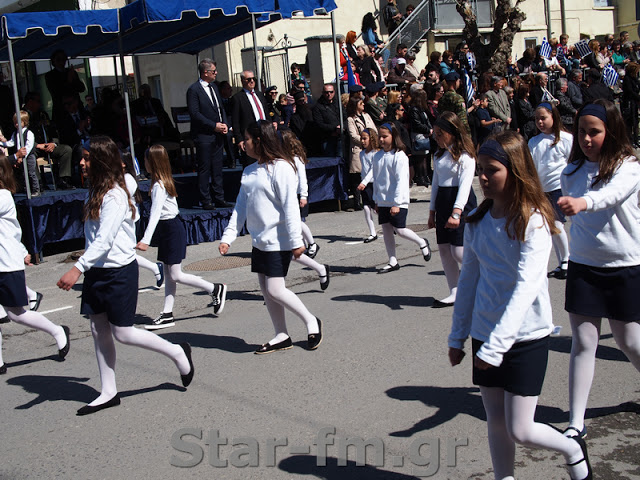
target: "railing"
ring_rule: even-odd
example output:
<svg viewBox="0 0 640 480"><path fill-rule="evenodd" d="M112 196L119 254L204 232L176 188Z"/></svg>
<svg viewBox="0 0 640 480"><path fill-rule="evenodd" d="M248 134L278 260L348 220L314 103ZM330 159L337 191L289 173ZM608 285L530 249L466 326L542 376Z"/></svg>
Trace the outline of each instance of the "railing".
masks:
<svg viewBox="0 0 640 480"><path fill-rule="evenodd" d="M397 45L401 43L407 45L410 51L424 36L432 26L433 14L432 0L423 0L416 8L402 23L393 33L389 38L380 53L386 58L395 54ZM384 53L386 51L390 52L388 54Z"/></svg>

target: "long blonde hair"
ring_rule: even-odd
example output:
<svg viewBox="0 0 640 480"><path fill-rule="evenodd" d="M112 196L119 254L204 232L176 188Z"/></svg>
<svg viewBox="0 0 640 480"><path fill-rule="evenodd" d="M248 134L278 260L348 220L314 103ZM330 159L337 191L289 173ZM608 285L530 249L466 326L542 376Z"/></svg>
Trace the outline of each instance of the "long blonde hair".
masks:
<svg viewBox="0 0 640 480"><path fill-rule="evenodd" d="M151 190L156 182L161 181L168 195L175 198L178 197L171 170L171 166L167 151L163 145L155 144L149 147L145 153L145 160L149 163L151 178Z"/></svg>

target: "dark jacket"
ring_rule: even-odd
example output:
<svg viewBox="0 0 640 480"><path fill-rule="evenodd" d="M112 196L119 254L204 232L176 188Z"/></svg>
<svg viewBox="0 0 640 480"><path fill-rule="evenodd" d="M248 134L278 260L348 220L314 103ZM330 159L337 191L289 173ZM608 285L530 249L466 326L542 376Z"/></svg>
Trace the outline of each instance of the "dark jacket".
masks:
<svg viewBox="0 0 640 480"><path fill-rule="evenodd" d="M632 79L630 76L625 76L622 87L621 111L626 119L635 119L637 124L638 112L638 108L640 105L640 81L637 77Z"/></svg>
<svg viewBox="0 0 640 480"><path fill-rule="evenodd" d="M429 120L427 112L424 111L415 106L411 106L409 110L409 129L412 134L423 134L426 136L430 136L432 130L432 126Z"/></svg>
<svg viewBox="0 0 640 480"><path fill-rule="evenodd" d="M564 125L569 127L573 126L575 115L577 112L572 103L570 98L565 94L557 90L555 97L559 102L559 103L556 107L560 113L561 119Z"/></svg>
<svg viewBox="0 0 640 480"><path fill-rule="evenodd" d="M191 135L197 142L215 142L217 146L223 146L225 139L225 135L215 132L216 123L223 123L227 124L226 112L222 103L222 99L216 85L212 83L220 108L216 108L201 84L197 81L189 87L186 94L187 104L191 121ZM222 114L222 118L220 117L219 110Z"/></svg>
<svg viewBox="0 0 640 480"><path fill-rule="evenodd" d="M518 99L516 101L516 114L521 133L524 137L527 140L536 135L536 129L534 119L534 114L535 110L529 101Z"/></svg>
<svg viewBox="0 0 640 480"><path fill-rule="evenodd" d="M233 95L231 104L232 110L233 135L237 143L244 141L244 132L249 125L256 121L256 119L253 108L244 89L234 95ZM265 113L265 117L269 118L265 99L262 93L254 89L256 96L261 104L262 108Z"/></svg>
<svg viewBox="0 0 640 480"><path fill-rule="evenodd" d="M568 90L566 94L570 100L575 109L579 109L583 104L583 100L582 91L579 85L569 80L568 85Z"/></svg>
<svg viewBox="0 0 640 480"><path fill-rule="evenodd" d="M311 108L307 104L303 105L298 105L295 112L290 119L289 125L292 130L305 147L308 156L314 156L319 154L319 145L317 132L317 128L313 119L313 113Z"/></svg>
<svg viewBox="0 0 640 480"><path fill-rule="evenodd" d="M341 106L338 99L334 99L331 103L323 95L316 103L312 110L313 118L322 139L332 136L337 133L336 127L340 126L340 116L339 109Z"/></svg>
<svg viewBox="0 0 640 480"><path fill-rule="evenodd" d="M612 102L614 101L612 90L603 83L602 82L598 82L590 85L583 93L583 98L584 104L590 103L600 98L608 100Z"/></svg>

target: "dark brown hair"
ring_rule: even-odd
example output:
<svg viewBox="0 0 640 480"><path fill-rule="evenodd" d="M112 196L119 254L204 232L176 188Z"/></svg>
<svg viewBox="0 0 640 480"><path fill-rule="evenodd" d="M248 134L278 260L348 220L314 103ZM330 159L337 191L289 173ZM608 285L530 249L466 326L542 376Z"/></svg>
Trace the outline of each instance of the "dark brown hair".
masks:
<svg viewBox="0 0 640 480"><path fill-rule="evenodd" d="M453 134L454 140L451 146L448 150L451 154L453 160L457 162L462 154L466 153L475 159L475 149L471 137L456 114L450 111L444 111L438 118L449 122L455 129L456 133ZM439 148L436 153L438 157L444 154L447 149Z"/></svg>
<svg viewBox="0 0 640 480"><path fill-rule="evenodd" d="M0 154L0 189L6 189L12 194L16 194L16 184L13 171L13 167L11 162L7 156Z"/></svg>
<svg viewBox="0 0 640 480"><path fill-rule="evenodd" d="M297 171L293 157L284 147L272 123L264 120L260 120L249 125L246 130L246 134L250 136L254 143L254 149L258 159L258 163L262 163L273 164L277 159L282 159L290 163L294 169Z"/></svg>
<svg viewBox="0 0 640 480"><path fill-rule="evenodd" d="M176 188L173 179L170 162L167 151L163 145L155 144L149 147L145 153L145 161L148 162L150 168L149 172L151 175L151 190L156 182L161 181L168 195L175 198L178 196Z"/></svg>
<svg viewBox="0 0 640 480"><path fill-rule="evenodd" d="M308 162L307 154L304 145L300 141L292 130L285 128L278 131L281 133L284 148L291 153L294 157L297 156L305 166Z"/></svg>
<svg viewBox="0 0 640 480"><path fill-rule="evenodd" d="M550 145L554 146L561 140L560 132L565 130L565 128L558 110L554 105L549 113L550 113L552 117L553 121L553 125L552 129L554 136L554 142ZM540 109L544 109L549 111L546 107L538 105L534 113Z"/></svg>
<svg viewBox="0 0 640 480"><path fill-rule="evenodd" d="M406 152L407 148L401 138L400 133L397 128L393 122L389 122L379 126L378 130L383 129L389 130L392 136L392 148L396 150L400 150L401 151Z"/></svg>

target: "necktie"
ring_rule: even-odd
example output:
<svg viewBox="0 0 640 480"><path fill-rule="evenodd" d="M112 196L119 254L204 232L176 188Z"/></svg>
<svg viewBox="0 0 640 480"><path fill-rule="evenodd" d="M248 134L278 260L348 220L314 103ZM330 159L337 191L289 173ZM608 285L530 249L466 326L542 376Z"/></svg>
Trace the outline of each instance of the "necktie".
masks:
<svg viewBox="0 0 640 480"><path fill-rule="evenodd" d="M250 93L257 108L260 118L260 120L265 120L265 118L264 113L259 101L256 96L254 91L252 90Z"/></svg>
<svg viewBox="0 0 640 480"><path fill-rule="evenodd" d="M212 85L210 83L208 86L209 88L212 101L216 108L218 112L220 120L221 123L223 118L220 108L220 105L219 105Z"/></svg>

